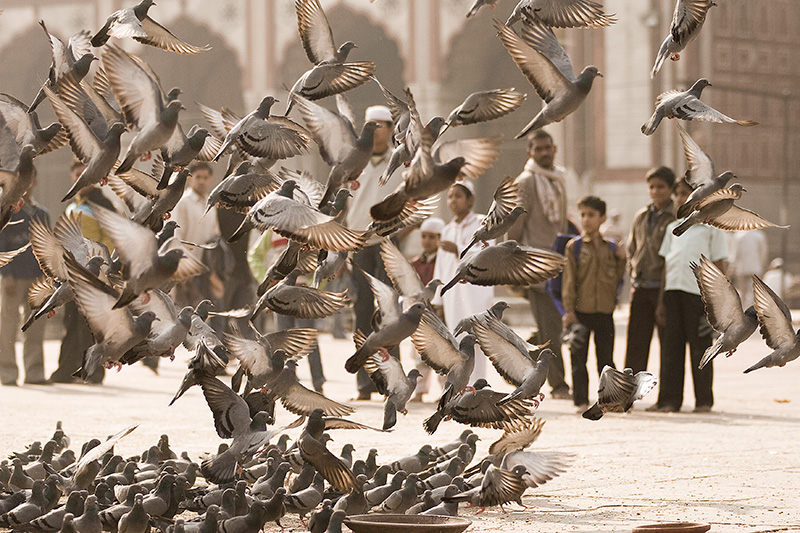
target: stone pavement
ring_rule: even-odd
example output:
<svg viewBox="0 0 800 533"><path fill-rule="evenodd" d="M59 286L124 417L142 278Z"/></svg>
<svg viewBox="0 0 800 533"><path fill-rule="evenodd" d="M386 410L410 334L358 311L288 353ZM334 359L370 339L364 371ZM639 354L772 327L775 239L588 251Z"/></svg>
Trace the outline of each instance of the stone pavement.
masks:
<svg viewBox="0 0 800 533"><path fill-rule="evenodd" d="M795 409L800 405L800 361L743 375L742 370L769 352L757 333L733 357L715 362L715 404L712 414L693 414L692 384L687 376L687 394L681 414L645 413L644 408L655 402L655 390L626 415L607 415L597 423L582 419L570 402L545 398L537 414L548 422L533 449L563 450L575 454L574 464L567 472L536 489L530 489L524 498L528 511L510 504L508 514L492 508L479 516L462 506L463 514L475 520L469 531L629 531L636 525L652 522L683 520L712 523L712 532L758 532L800 530L800 464L797 447L800 440L800 417ZM183 375L188 354L181 350L173 363L163 359L158 377L140 364L107 374L104 386L68 385L0 387L0 451L4 454L51 435L57 420L62 420L75 448L87 439L111 434L133 423L141 426L117 446L121 455L139 454L166 432L175 451L187 450L192 457L215 450L220 440L214 432L212 418L199 389L192 389L172 407L167 406ZM338 451L346 442L354 442L357 457L364 457L372 446L380 451L379 460L387 462L416 451L424 443L440 444L455 438L464 428L452 422L443 423L434 437L426 435L420 424L434 409L430 399L422 404L413 404L392 433L335 430L330 448ZM324 392L334 399L347 402L354 394L354 378L343 371L343 362L352 352L352 343L325 335L320 336L327 381ZM382 403L375 399L369 402L348 402L358 407L353 419L379 426L382 420ZM625 311L617 316L616 362L623 361ZM59 344L48 341L46 348L46 367L49 373L55 368ZM480 430L479 454L483 454L500 431ZM298 531L304 530L296 518L289 517L283 522ZM410 369L410 346L403 346L404 365ZM276 420L284 424L291 416L279 409ZM300 377L309 383L307 365L301 362ZM654 351L649 368L657 373L658 358ZM490 380L497 389L510 389L497 378ZM597 378L593 372L590 389L596 389Z"/></svg>

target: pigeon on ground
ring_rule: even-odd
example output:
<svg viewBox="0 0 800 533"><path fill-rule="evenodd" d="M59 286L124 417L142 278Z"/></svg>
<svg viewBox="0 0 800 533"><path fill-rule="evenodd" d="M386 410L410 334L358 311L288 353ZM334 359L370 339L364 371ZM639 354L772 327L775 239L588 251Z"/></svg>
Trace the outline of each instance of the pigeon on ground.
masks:
<svg viewBox="0 0 800 533"><path fill-rule="evenodd" d="M603 76L595 66L587 66L576 78L570 58L558 42L551 28L538 20L526 20L521 27L522 37L518 36L511 28L495 21L495 27L503 44L520 70L534 87L545 104L541 110L514 138L520 139L530 132L563 119L574 111L583 103L592 87L595 78Z"/></svg>
<svg viewBox="0 0 800 533"><path fill-rule="evenodd" d="M264 524L265 506L265 502L259 501L254 501L247 515L241 516L236 516L228 518L219 522L217 530L221 533L259 533L263 528Z"/></svg>
<svg viewBox="0 0 800 533"><path fill-rule="evenodd" d="M636 400L643 398L657 383L656 377L650 373L641 371L634 375L630 367L620 371L606 365L601 372L598 393L598 398L595 404L585 411L582 416L587 419L598 420L607 412L627 412Z"/></svg>
<svg viewBox="0 0 800 533"><path fill-rule="evenodd" d="M396 514L403 514L412 506L417 502L417 489L418 477L416 473L410 473L405 480L401 489L390 494L381 504L378 508L376 512Z"/></svg>
<svg viewBox="0 0 800 533"><path fill-rule="evenodd" d="M746 190L740 184L736 183L727 188L721 189L711 194L698 203L695 208L686 219L673 229L673 234L679 236L686 232L692 225L703 223L728 231L746 231L771 227L786 229L789 226L780 226L766 220L754 212L737 206L734 202L739 199Z"/></svg>
<svg viewBox="0 0 800 533"><path fill-rule="evenodd" d="M321 435L326 426L323 409L316 409L309 415L306 427L300 436L297 442L302 458L307 462L313 465L322 476L338 491L346 493L352 490L356 485L356 478L342 460L331 453L314 435Z"/></svg>
<svg viewBox="0 0 800 533"><path fill-rule="evenodd" d="M520 0L517 4L506 22L506 26L510 26L521 19L538 21L551 27L566 28L605 27L613 24L618 21L613 14L609 15L605 13L601 4L592 0Z"/></svg>
<svg viewBox="0 0 800 533"><path fill-rule="evenodd" d="M510 470L490 465L487 470L480 486L450 497L443 498L443 502L456 502L465 501L481 508L480 513L487 507L498 505L502 506L507 503L521 501L522 495L528 487L522 477L527 471L524 466L519 465Z"/></svg>
<svg viewBox="0 0 800 533"><path fill-rule="evenodd" d="M115 244L116 251L125 267L125 287L113 309L121 308L134 300L139 294L153 288L158 288L170 281L181 281L203 273L208 269L193 256L186 253L177 238L170 239L158 248L156 237L150 230L115 212L95 204L90 204L92 211L100 224Z"/></svg>
<svg viewBox="0 0 800 533"><path fill-rule="evenodd" d="M791 312L787 306L777 294L757 276L753 274L754 305L759 320L761 333L767 344L774 351L743 372L748 373L754 370L776 366L782 366L800 357L800 331L794 332L792 326Z"/></svg>
<svg viewBox="0 0 800 533"><path fill-rule="evenodd" d="M700 78L686 91L671 90L661 94L657 97L655 110L651 117L640 129L646 135L652 135L664 118L675 118L689 121L694 120L721 123L732 123L742 126L753 126L759 124L751 120L737 120L723 114L700 100L703 89L711 85L707 79Z"/></svg>
<svg viewBox="0 0 800 533"><path fill-rule="evenodd" d="M688 182L694 189L684 204L678 208L676 214L679 219L687 216L694 210L698 203L712 193L725 187L729 181L735 177L734 172L727 171L716 177L712 160L703 151L680 124L676 123L682 141L687 167L686 177Z"/></svg>
<svg viewBox="0 0 800 533"><path fill-rule="evenodd" d="M420 318L425 308L422 303L415 303L407 311L403 311L398 295L393 288L366 272L362 271L371 288L377 304L376 308L380 318L379 324L375 324L374 330L365 338L362 344L358 345L355 354L345 362L345 369L351 373L356 373L364 364L371 355L379 351L387 351L396 347L405 339L413 334L420 322Z"/></svg>
<svg viewBox="0 0 800 533"><path fill-rule="evenodd" d="M514 224L519 217L526 212L519 199L517 186L513 177L507 176L498 186L494 194L494 199L485 217L481 220L481 224L475 231L471 239L459 256L462 259L474 245L480 242L487 246L489 241L503 236Z"/></svg>
<svg viewBox="0 0 800 533"><path fill-rule="evenodd" d="M96 48L105 45L110 37L123 38L131 37L140 43L181 54L196 54L200 52L210 50L209 46L198 47L182 41L166 28L147 15L149 10L155 4L155 0L143 0L135 6L121 9L111 14L107 19L104 26L91 38L91 45Z"/></svg>
<svg viewBox="0 0 800 533"><path fill-rule="evenodd" d="M251 320L255 319L264 308L269 309L278 313L304 319L314 319L323 318L335 314L351 301L346 296L346 290L339 293L316 289L302 285L296 285L297 279L300 274L299 270L295 270L285 278L265 292L258 301L250 316Z"/></svg>
<svg viewBox="0 0 800 533"><path fill-rule="evenodd" d="M451 498L460 492L459 487L454 484L449 484L445 489L439 503L432 507L419 513L422 515L447 516L458 516L458 502L454 502L442 501L446 498Z"/></svg>
<svg viewBox="0 0 800 533"><path fill-rule="evenodd" d="M680 58L680 52L692 41L697 37L705 21L709 9L717 4L711 0L677 0L669 33L660 46L654 65L649 77L653 80L662 67L667 58L677 62Z"/></svg>
<svg viewBox="0 0 800 533"><path fill-rule="evenodd" d="M718 355L723 353L729 357L736 351L737 347L754 333L758 326L758 317L754 306L750 306L743 313L740 296L730 281L719 269L714 263L701 254L699 263L693 262L689 264L696 278L705 307L706 315L711 325L719 334L712 345L705 351L698 367L702 369Z"/></svg>
<svg viewBox="0 0 800 533"><path fill-rule="evenodd" d="M461 260L457 268L455 276L441 288L441 295L460 282L468 282L477 285L529 285L538 283L556 276L562 270L566 261L563 255L551 251L521 246L516 241L510 240L486 248Z"/></svg>
<svg viewBox="0 0 800 533"><path fill-rule="evenodd" d="M364 365L364 369L369 375L380 394L386 396L383 427L384 431L393 427L397 421L397 412L401 412L403 416L407 414L406 404L413 394L416 388L418 380L422 377L418 369L411 369L406 376L399 359L394 358L386 351L371 354Z"/></svg>
<svg viewBox="0 0 800 533"><path fill-rule="evenodd" d="M472 93L457 107L449 114L442 129L440 130L439 135L443 135L445 128L478 123L496 119L506 115L514 111L523 103L527 96L526 94L517 92L514 88L482 91Z"/></svg>

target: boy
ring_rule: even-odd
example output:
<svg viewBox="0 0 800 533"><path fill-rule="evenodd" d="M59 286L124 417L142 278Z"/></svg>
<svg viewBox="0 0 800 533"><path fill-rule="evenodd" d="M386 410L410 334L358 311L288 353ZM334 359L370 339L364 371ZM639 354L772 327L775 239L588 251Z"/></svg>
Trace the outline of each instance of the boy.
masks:
<svg viewBox="0 0 800 533"><path fill-rule="evenodd" d="M664 281L657 313L664 322L664 339L662 343L658 401L647 410L658 412L678 412L682 404L687 342L690 347L691 368L695 395L695 413L705 413L711 410L713 403L713 366L710 362L701 371L698 366L704 352L712 343L712 330L707 321L699 289L694 275L689 266L690 261L698 262L701 254L706 255L724 274L728 256L727 239L724 231L704 224L696 224L680 237L673 236L672 230L683 220L675 220L667 226L659 254L665 259ZM676 184L673 191L676 210L684 203L693 190L684 178Z"/></svg>
<svg viewBox="0 0 800 533"><path fill-rule="evenodd" d="M623 275L626 263L625 248L603 238L599 229L606 219L606 203L596 196L585 196L578 203L582 233L568 242L565 251L567 261L563 273L562 297L565 314L562 319L563 326L566 330L578 322L594 335L598 374L605 365L613 367L614 325L612 315L616 302L618 285ZM571 361L574 404L582 411L588 407L588 375L586 367L588 351L588 342L571 348Z"/></svg>
<svg viewBox="0 0 800 533"><path fill-rule="evenodd" d="M647 370L650 347L654 326L658 333L659 343L663 342L663 323L656 324L656 307L658 302L664 268L664 259L658 254L667 225L675 219L675 209L671 197L671 192L675 182L674 172L665 166L650 170L646 175L646 181L651 202L635 215L627 245L628 269L631 280L631 294L625 363L624 367L632 369L634 373Z"/></svg>

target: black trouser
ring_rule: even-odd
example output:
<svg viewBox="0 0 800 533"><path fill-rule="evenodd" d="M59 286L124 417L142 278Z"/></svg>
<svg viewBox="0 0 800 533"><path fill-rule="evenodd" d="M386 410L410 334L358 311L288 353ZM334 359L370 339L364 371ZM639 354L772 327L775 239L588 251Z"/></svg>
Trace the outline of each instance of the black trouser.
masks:
<svg viewBox="0 0 800 533"><path fill-rule="evenodd" d="M80 369L85 351L94 344L94 339L86 321L79 311L77 305L74 301L69 301L62 307L64 314L63 321L65 329L65 334L61 343L58 366L49 379L58 382L69 382L73 373ZM94 373L90 375L87 381L91 383L102 383L105 372L103 366L98 366Z"/></svg>
<svg viewBox="0 0 800 533"><path fill-rule="evenodd" d="M575 312L579 322L593 332L597 364L598 376L606 365L613 367L614 325L612 314L602 313L587 313ZM588 404L588 385L589 379L587 370L588 341L576 350L571 350L571 358L573 393L573 400L575 405Z"/></svg>
<svg viewBox="0 0 800 533"><path fill-rule="evenodd" d="M699 371L698 366L706 349L712 344L711 334L700 335L700 328L707 329L704 307L700 296L676 290L667 290L663 299L666 318L661 353L661 365L659 385L658 405L680 408L682 404L685 375L686 343L690 348L690 358L696 406L713 406L712 384L713 380L713 366L711 362Z"/></svg>
<svg viewBox="0 0 800 533"><path fill-rule="evenodd" d="M663 343L663 327L656 324L655 315L660 288L640 288L633 289L631 296L626 349L625 368L631 368L634 373L647 370L651 342L654 328L658 331L659 344Z"/></svg>
<svg viewBox="0 0 800 533"><path fill-rule="evenodd" d="M570 389L564 378L565 373L561 347L561 340L562 324L561 315L551 296L541 289L530 287L527 291L527 297L530 303L532 314L538 329L537 345L550 340L549 347L557 357L549 363L548 381L553 393L559 392L568 393Z"/></svg>

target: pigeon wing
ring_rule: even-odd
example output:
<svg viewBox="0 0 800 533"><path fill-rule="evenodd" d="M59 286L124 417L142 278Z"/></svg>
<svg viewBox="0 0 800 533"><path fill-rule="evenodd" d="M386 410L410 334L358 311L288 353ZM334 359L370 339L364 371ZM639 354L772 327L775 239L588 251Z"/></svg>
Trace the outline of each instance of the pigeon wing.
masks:
<svg viewBox="0 0 800 533"><path fill-rule="evenodd" d="M336 49L331 28L319 0L298 0L295 4L298 28L303 47L309 60L314 64L318 64L323 61L333 60L336 53Z"/></svg>
<svg viewBox="0 0 800 533"><path fill-rule="evenodd" d="M213 416L217 433L221 438L231 438L237 435L245 433L249 428L251 421L247 402L221 381L213 376L201 375L198 380Z"/></svg>
<svg viewBox="0 0 800 533"><path fill-rule="evenodd" d="M459 351L457 341L444 323L430 310L426 309L423 314L418 327L411 337L412 343L419 353L424 362L441 375L446 375L451 368L462 361L463 357Z"/></svg>
<svg viewBox="0 0 800 533"><path fill-rule="evenodd" d="M791 313L788 307L776 293L757 276L753 274L754 305L761 326L760 331L768 346L773 349L793 345L796 341L796 335L792 328Z"/></svg>
<svg viewBox="0 0 800 533"><path fill-rule="evenodd" d="M709 260L701 254L699 263L690 262L690 266L696 278L709 321L716 331L722 333L732 326L743 323L742 306L740 296L728 278Z"/></svg>
<svg viewBox="0 0 800 533"><path fill-rule="evenodd" d="M190 44L178 38L166 28L148 16L141 21L141 25L146 35L138 35L131 36L138 42L180 54L196 54L200 52L212 49L207 45L200 47Z"/></svg>
<svg viewBox="0 0 800 533"><path fill-rule="evenodd" d="M780 227L785 229L789 226L779 226L763 218L753 211L740 207L736 205L732 205L730 209L724 213L716 216L708 223L714 227L728 231L747 231L772 227Z"/></svg>

